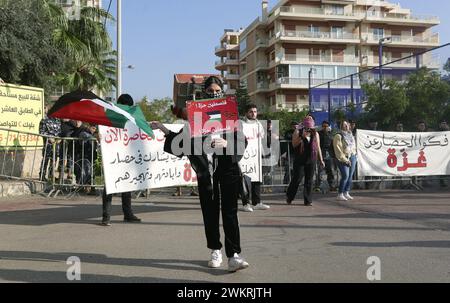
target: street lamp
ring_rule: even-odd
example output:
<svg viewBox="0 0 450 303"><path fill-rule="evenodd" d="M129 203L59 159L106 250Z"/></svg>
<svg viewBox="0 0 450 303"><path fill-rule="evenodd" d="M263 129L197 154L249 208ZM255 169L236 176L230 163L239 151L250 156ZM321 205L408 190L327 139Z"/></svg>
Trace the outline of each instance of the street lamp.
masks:
<svg viewBox="0 0 450 303"><path fill-rule="evenodd" d="M122 32L121 23L122 19L121 6L121 0L117 0L117 56L116 77L116 99L118 99L121 94L122 90L122 70L121 72L122 64Z"/></svg>
<svg viewBox="0 0 450 303"><path fill-rule="evenodd" d="M380 39L379 40L379 75L380 87L382 90L383 86L383 74L382 70L383 60L383 47L384 43L388 43L392 42L392 37L384 37Z"/></svg>
<svg viewBox="0 0 450 303"><path fill-rule="evenodd" d="M316 69L312 67L311 67L308 73L308 84L309 102L309 110L311 113L312 109L312 93L311 89L312 83L311 85L312 80L312 76L316 71Z"/></svg>

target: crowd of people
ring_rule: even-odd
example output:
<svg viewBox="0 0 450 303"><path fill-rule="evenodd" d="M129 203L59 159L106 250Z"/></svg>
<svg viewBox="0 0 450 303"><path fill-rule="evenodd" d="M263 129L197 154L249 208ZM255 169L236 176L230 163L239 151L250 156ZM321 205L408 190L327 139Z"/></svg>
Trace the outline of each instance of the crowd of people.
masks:
<svg viewBox="0 0 450 303"><path fill-rule="evenodd" d="M248 141L240 127L236 128L233 132L223 134L213 138L202 137L203 146L206 141L213 150L213 154L207 154L200 145L191 144L192 149L190 154L184 154L182 145L174 149L173 142L185 142L192 140L188 124L177 133L170 131L159 121L152 121L151 128L161 130L166 137L164 151L179 157L187 156L197 176L199 197L207 245L210 250L209 268L219 268L223 261L220 231L220 215L223 223L225 253L228 260L228 271L233 272L247 268L249 264L241 256L240 230L238 216L238 198L242 200L242 211L249 212L256 210L270 210L270 206L262 202L261 194L262 180L249 180L248 185L248 196L243 195L244 177L239 164L244 154ZM316 188L326 181L331 191L337 191L337 201L347 201L355 199L351 193L357 163L356 132L356 121L340 120L339 130L332 130L330 121L323 121L320 127L316 127L316 123L312 115L307 115L303 121L291 121L291 127L284 135L284 143L281 148L281 166L285 169L284 184L289 184L286 190L286 204L291 205L294 201L303 179L303 204L310 207L313 203L314 179ZM97 158L98 133L95 125L84 124L79 121L63 120L47 117L40 122L40 132L44 139L43 157L40 172L41 181L53 176L55 167L59 168L59 177L64 179L65 169L69 180L74 173L77 184L90 184L94 174L92 162ZM254 124L258 129L258 136L261 140L261 149L270 150L272 134L270 124L265 130L258 119L258 110L256 104L249 104L246 108L246 113L241 123ZM223 96L223 83L219 78L212 76L205 80L204 99L219 98ZM124 222L137 223L142 221L133 214L131 206L131 192L121 193ZM103 216L101 225L110 226L112 195L107 195L103 189ZM118 98L118 103L133 106L134 102L130 95L124 94ZM424 121L418 121L417 132L429 131ZM439 126L439 131L448 131L449 127L446 121L442 121ZM369 126L370 130L379 130L377 121L370 121ZM403 132L403 124L399 122L395 126L395 131ZM232 140L234 149L230 151L227 147ZM58 142L58 138L71 138L75 141L65 140ZM336 175L338 170L340 176L338 185ZM182 140L174 140L181 135ZM59 166L54 164L59 158Z"/></svg>

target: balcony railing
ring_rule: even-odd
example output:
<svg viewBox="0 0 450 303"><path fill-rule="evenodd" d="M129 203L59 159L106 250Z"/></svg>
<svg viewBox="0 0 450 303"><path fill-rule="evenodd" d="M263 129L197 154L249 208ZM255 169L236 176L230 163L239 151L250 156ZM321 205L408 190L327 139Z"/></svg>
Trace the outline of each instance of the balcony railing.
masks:
<svg viewBox="0 0 450 303"><path fill-rule="evenodd" d="M227 73L225 76L226 79L229 80L239 80L240 76L241 75L237 74Z"/></svg>
<svg viewBox="0 0 450 303"><path fill-rule="evenodd" d="M280 8L280 12L283 13L290 13L304 15L315 15L328 16L357 17L357 15L352 12L338 11L334 11L329 9L317 8L308 7L290 6L283 6L281 7Z"/></svg>
<svg viewBox="0 0 450 303"><path fill-rule="evenodd" d="M281 32L279 36L284 37L293 38L316 39L342 40L357 40L359 39L358 35L351 33L343 32L345 33L327 32L321 32L301 31L285 30Z"/></svg>
<svg viewBox="0 0 450 303"><path fill-rule="evenodd" d="M386 35L386 37L391 37L392 39L392 43L403 43L407 44L412 43L424 43L435 44L439 44L439 34L436 33L431 36L427 37L417 37L413 36L397 35ZM379 43L380 38L383 38L381 37L376 35L368 34L365 39L369 42L375 43Z"/></svg>
<svg viewBox="0 0 450 303"><path fill-rule="evenodd" d="M397 59L390 57L383 57L383 64L388 64L385 68L389 68L390 65L394 66L415 67L416 67L416 57L412 57L404 59L391 63L393 61L397 60ZM441 64L440 56L437 54L432 55L434 56L430 56L422 57L420 60L420 66L425 66L429 68L439 68ZM379 65L379 61L378 57L372 57L372 58L371 62L373 66L377 66Z"/></svg>
<svg viewBox="0 0 450 303"><path fill-rule="evenodd" d="M295 78L284 77L277 79L277 85L288 85L295 86L308 87L309 83L309 79L307 78ZM332 81L332 86L334 87L339 86L350 87L351 85L351 79L347 78L345 79L336 80L334 79L311 79L311 86L318 86L326 83ZM359 79L354 79L353 82L354 87L359 86Z"/></svg>
<svg viewBox="0 0 450 303"><path fill-rule="evenodd" d="M347 63L358 64L359 62L359 58L353 56L353 57L348 55L340 56L315 55L304 56L300 56L292 54L286 54L283 59L285 61L313 63L318 63L316 62L325 63Z"/></svg>
<svg viewBox="0 0 450 303"><path fill-rule="evenodd" d="M231 50L236 48L240 46L237 44L225 44L223 45L219 45L215 47L215 50L216 52L220 50Z"/></svg>
<svg viewBox="0 0 450 303"><path fill-rule="evenodd" d="M258 82L257 85L257 89L263 90L264 89L269 89L269 83L267 82Z"/></svg>
<svg viewBox="0 0 450 303"><path fill-rule="evenodd" d="M436 16L424 15L411 15L395 13L383 12L377 11L373 11L371 12L367 11L365 12L361 12L364 13L367 19L391 19L398 20L424 22L439 22L440 18Z"/></svg>

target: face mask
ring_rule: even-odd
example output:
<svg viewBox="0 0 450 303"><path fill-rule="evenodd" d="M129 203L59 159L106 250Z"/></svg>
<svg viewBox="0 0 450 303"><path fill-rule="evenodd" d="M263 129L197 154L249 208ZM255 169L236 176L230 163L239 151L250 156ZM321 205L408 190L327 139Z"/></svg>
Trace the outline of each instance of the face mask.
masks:
<svg viewBox="0 0 450 303"><path fill-rule="evenodd" d="M210 93L206 92L206 96L209 98L214 99L221 98L225 95L224 94L221 90L221 92Z"/></svg>

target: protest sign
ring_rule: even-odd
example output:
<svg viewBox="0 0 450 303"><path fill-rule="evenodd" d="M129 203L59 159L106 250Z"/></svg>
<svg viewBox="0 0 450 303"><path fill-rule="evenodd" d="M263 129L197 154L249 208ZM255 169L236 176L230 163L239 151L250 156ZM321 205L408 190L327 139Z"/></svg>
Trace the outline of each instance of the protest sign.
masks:
<svg viewBox="0 0 450 303"><path fill-rule="evenodd" d="M191 130L191 137L197 137L218 134L225 132L233 132L237 126L235 121L238 121L238 114L236 98L237 97L231 96L219 99L212 99L197 101L188 101L186 106L187 110L188 118Z"/></svg>
<svg viewBox="0 0 450 303"><path fill-rule="evenodd" d="M102 161L104 170L106 190L108 194L176 186L196 186L196 176L187 157L179 158L163 151L164 147L165 138L163 133L159 130L154 130L155 138L153 139L132 123L128 123L125 129L121 129L102 126L99 127L101 138ZM164 125L173 132L177 132L184 126L176 124L172 125Z"/></svg>
<svg viewBox="0 0 450 303"><path fill-rule="evenodd" d="M13 130L26 133L39 134L39 124L44 115L44 91L40 88L21 86L7 84L3 85L0 84L0 128ZM26 134L19 134L16 132L0 131L0 146L33 146L42 145L42 141L40 137Z"/></svg>
<svg viewBox="0 0 450 303"><path fill-rule="evenodd" d="M409 133L383 132L358 130L357 135L358 157L358 172L360 176L419 176L442 175L450 175L450 143L449 145L450 132Z"/></svg>

